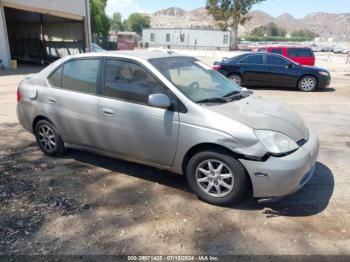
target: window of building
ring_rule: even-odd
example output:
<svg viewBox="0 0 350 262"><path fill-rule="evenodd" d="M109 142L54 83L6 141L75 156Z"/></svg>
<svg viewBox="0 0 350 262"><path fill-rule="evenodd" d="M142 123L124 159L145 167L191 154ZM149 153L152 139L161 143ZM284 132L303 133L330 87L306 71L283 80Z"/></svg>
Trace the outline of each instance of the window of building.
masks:
<svg viewBox="0 0 350 262"><path fill-rule="evenodd" d="M63 70L61 66L60 68L55 71L49 78L48 80L50 84L52 87L61 88L62 76L62 72Z"/></svg>
<svg viewBox="0 0 350 262"><path fill-rule="evenodd" d="M150 41L153 42L154 42L155 37L153 32L152 34L151 32L150 37Z"/></svg>
<svg viewBox="0 0 350 262"><path fill-rule="evenodd" d="M110 97L129 101L138 103L147 104L149 95L159 93L167 93L166 88L156 79L142 67L137 64L132 62L124 61L113 59L108 59L106 62L106 67L104 83L104 95Z"/></svg>
<svg viewBox="0 0 350 262"><path fill-rule="evenodd" d="M185 34L180 34L180 39L181 43L184 43L185 41Z"/></svg>
<svg viewBox="0 0 350 262"><path fill-rule="evenodd" d="M167 33L166 36L166 42L170 42L170 33Z"/></svg>
<svg viewBox="0 0 350 262"><path fill-rule="evenodd" d="M228 44L228 35L224 35L223 42L223 44Z"/></svg>
<svg viewBox="0 0 350 262"><path fill-rule="evenodd" d="M100 59L83 59L81 60L74 60L67 63L63 66L62 84L62 88L74 91L95 94L97 93L97 78L99 67Z"/></svg>

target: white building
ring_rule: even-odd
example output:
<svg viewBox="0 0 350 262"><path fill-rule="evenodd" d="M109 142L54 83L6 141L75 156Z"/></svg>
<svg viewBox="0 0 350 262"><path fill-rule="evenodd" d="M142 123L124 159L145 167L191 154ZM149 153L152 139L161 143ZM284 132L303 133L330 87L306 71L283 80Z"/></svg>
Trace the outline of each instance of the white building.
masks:
<svg viewBox="0 0 350 262"><path fill-rule="evenodd" d="M224 50L229 49L230 39L230 32L217 30L199 29L163 28L155 28L153 29L143 29L142 36L142 41L144 46L155 47L165 47L170 46L170 48L187 48L194 49L198 48L203 49L222 49Z"/></svg>
<svg viewBox="0 0 350 262"><path fill-rule="evenodd" d="M89 5L89 0L0 0L0 58L2 66L6 68L10 67L10 59L33 61L49 61L62 56L73 53L82 52L90 48L91 37L90 28Z"/></svg>

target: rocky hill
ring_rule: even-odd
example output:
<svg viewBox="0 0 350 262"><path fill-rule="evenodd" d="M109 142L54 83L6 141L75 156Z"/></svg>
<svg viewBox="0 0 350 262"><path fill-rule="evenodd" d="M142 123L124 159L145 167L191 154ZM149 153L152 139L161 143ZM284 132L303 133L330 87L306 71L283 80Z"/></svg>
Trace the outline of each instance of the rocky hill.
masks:
<svg viewBox="0 0 350 262"><path fill-rule="evenodd" d="M240 26L239 30L241 35L248 32L254 28L263 25L273 22L286 29L288 33L290 33L298 29L309 29L317 33L322 37L346 38L350 39L350 13L337 14L325 13L312 13L301 19L297 19L287 13L274 17L266 13L259 11L253 11L248 14L251 18L244 26ZM183 9L176 7L172 7L170 8L161 10L150 15L151 21L151 26L154 28L204 28L217 29L218 27L212 17L205 8L199 8L189 12Z"/></svg>

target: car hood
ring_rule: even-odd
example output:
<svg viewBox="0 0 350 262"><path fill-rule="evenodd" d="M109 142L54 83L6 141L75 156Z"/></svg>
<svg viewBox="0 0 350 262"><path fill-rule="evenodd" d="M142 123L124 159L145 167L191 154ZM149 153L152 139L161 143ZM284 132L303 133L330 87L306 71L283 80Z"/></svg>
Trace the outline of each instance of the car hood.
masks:
<svg viewBox="0 0 350 262"><path fill-rule="evenodd" d="M306 69L317 71L322 71L327 72L329 71L325 69L320 67L315 66L303 65L299 65L302 67Z"/></svg>
<svg viewBox="0 0 350 262"><path fill-rule="evenodd" d="M252 95L247 98L232 102L208 107L208 109L244 124L254 129L261 129L277 131L288 136L297 142L303 139L308 140L308 129L306 125L299 115L287 105L272 99L264 98Z"/></svg>

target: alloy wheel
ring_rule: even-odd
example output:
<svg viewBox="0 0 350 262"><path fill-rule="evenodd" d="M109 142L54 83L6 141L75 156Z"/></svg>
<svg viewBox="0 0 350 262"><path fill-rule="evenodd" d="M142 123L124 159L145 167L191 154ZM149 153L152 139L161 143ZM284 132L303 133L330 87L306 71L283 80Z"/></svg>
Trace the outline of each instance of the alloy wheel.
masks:
<svg viewBox="0 0 350 262"><path fill-rule="evenodd" d="M224 197L231 193L234 187L234 178L231 170L226 164L219 160L214 159L210 159L204 161L198 165L195 172L196 172L195 178L197 183L202 191L209 195L213 197L218 197L216 198Z"/></svg>
<svg viewBox="0 0 350 262"><path fill-rule="evenodd" d="M38 130L38 134L39 142L41 146L46 152L51 153L55 150L56 146L56 139L55 135L50 127L46 125L41 125Z"/></svg>
<svg viewBox="0 0 350 262"><path fill-rule="evenodd" d="M309 77L306 77L301 81L300 86L304 91L310 91L314 89L316 84L315 80Z"/></svg>

